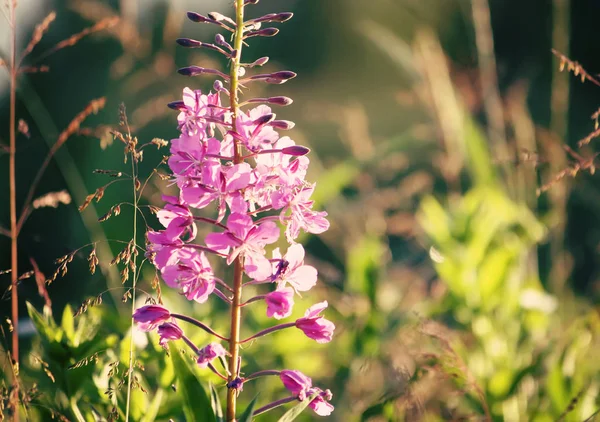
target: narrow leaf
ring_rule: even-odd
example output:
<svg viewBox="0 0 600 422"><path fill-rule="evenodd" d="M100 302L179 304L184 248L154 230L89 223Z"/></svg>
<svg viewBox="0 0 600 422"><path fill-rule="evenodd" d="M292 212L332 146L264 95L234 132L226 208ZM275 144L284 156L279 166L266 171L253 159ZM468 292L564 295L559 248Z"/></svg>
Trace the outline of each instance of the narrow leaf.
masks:
<svg viewBox="0 0 600 422"><path fill-rule="evenodd" d="M287 411L277 422L290 422L296 419L308 406L318 395L320 393L316 392L311 396L300 402L296 405Z"/></svg>
<svg viewBox="0 0 600 422"><path fill-rule="evenodd" d="M215 422L224 422L223 412L219 397L218 392L215 387L212 383L210 383L211 401L211 406L215 415Z"/></svg>
<svg viewBox="0 0 600 422"><path fill-rule="evenodd" d="M258 396L256 396L250 403L244 412L237 421L238 422L251 422L253 417L256 403Z"/></svg>

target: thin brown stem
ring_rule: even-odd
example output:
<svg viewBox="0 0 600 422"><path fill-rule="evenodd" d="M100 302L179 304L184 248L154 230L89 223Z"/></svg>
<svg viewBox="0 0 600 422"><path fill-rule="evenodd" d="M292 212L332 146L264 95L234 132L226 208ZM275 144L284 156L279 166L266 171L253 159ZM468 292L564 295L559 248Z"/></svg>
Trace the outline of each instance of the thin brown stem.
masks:
<svg viewBox="0 0 600 422"><path fill-rule="evenodd" d="M15 160L16 146L16 82L18 69L16 67L16 2L10 1L11 46L10 67L10 123L9 164L10 216L11 260L11 317L13 326L12 339L13 379L13 397L15 397L13 420L18 422L19 418L18 402L19 392L18 372L19 368L18 308L18 270L17 239L18 235L17 226L16 197L16 164Z"/></svg>
<svg viewBox="0 0 600 422"><path fill-rule="evenodd" d="M240 370L239 348L241 317L241 309L243 274L242 258L238 256L234 263L233 294L231 308L231 324L229 340L229 367L228 384L232 384ZM232 115L233 132L237 131L236 124L236 119L239 109L239 100L238 96L239 80L239 73L243 43L244 15L244 0L235 0L236 23L234 45L235 54L232 58L231 62L230 77L230 107ZM236 416L236 402L238 391L234 388L228 388L226 418L227 422L235 422ZM234 162L238 164L244 161L242 155L241 146L238 140L234 139Z"/></svg>

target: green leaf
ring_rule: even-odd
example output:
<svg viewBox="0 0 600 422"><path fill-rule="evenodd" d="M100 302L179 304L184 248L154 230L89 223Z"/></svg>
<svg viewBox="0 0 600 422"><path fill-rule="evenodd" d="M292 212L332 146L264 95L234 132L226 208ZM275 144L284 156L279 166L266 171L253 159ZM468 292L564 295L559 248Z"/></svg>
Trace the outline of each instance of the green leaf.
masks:
<svg viewBox="0 0 600 422"><path fill-rule="evenodd" d="M223 412L218 393L215 387L212 383L209 384L211 395L211 406L215 415L215 421L218 422L222 422L224 421Z"/></svg>
<svg viewBox="0 0 600 422"><path fill-rule="evenodd" d="M61 323L61 327L64 331L67 338L75 347L79 344L75 344L75 329L73 313L71 306L67 304L64 308Z"/></svg>
<svg viewBox="0 0 600 422"><path fill-rule="evenodd" d="M56 331L47 320L42 317L28 301L26 304L29 316L36 329L38 333L45 341L50 342L55 341L57 335Z"/></svg>
<svg viewBox="0 0 600 422"><path fill-rule="evenodd" d="M250 403L246 409L243 413L237 420L237 422L251 422L253 417L256 403L258 396L256 396Z"/></svg>
<svg viewBox="0 0 600 422"><path fill-rule="evenodd" d="M287 411L277 422L290 422L296 419L308 406L318 395L319 393L317 392L308 398L300 402L296 405Z"/></svg>
<svg viewBox="0 0 600 422"><path fill-rule="evenodd" d="M214 422L215 418L209 398L200 381L196 376L177 348L171 344L169 350L174 366L177 379L177 392L182 397L183 403L183 411L185 415L185 420L189 422Z"/></svg>

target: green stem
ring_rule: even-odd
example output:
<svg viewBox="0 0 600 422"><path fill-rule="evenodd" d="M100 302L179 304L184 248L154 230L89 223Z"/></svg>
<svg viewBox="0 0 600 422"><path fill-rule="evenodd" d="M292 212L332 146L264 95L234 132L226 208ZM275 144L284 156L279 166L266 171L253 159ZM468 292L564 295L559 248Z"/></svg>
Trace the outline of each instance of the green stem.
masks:
<svg viewBox="0 0 600 422"><path fill-rule="evenodd" d="M128 383L126 405L126 422L129 421L131 389L133 374L134 346L134 326L133 313L135 312L136 300L137 265L134 265L132 273L132 290L131 321L131 329L129 347L129 358L128 379ZM134 207L133 218L133 235L132 239L133 245L132 251L137 251L137 215L139 210L138 203L139 199L136 188L137 172L137 167L135 151L131 153L132 176L133 188L133 203ZM135 253L131 253L134 255L130 258L136 262L136 257Z"/></svg>
<svg viewBox="0 0 600 422"><path fill-rule="evenodd" d="M19 384L18 380L19 364L18 312L18 258L17 239L18 235L17 228L16 199L16 162L15 158L16 152L16 82L18 69L16 67L16 2L10 2L11 49L10 64L10 135L9 158L10 224L11 250L11 317L13 326L12 337L13 393L12 393L15 398L13 420L18 422L19 418Z"/></svg>
<svg viewBox="0 0 600 422"><path fill-rule="evenodd" d="M241 316L242 281L243 271L242 259L238 256L234 262L233 295L231 307L231 324L229 340L229 353L230 351L228 383L233 381L239 372L239 347ZM238 88L239 90L239 74L243 41L244 17L244 0L235 0L236 23L234 43L233 49L237 52L231 61L230 84L230 107L232 115L232 120L233 130L236 131L236 120L239 109ZM234 388L229 388L227 394L227 403L226 418L228 422L235 422L236 414L236 406L237 390ZM238 164L244 161L239 141L234 139L234 162Z"/></svg>

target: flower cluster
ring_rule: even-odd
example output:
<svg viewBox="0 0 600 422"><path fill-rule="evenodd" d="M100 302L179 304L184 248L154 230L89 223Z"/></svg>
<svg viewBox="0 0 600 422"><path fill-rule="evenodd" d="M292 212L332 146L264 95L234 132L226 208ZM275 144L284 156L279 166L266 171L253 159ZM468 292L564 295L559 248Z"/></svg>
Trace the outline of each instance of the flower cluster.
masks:
<svg viewBox="0 0 600 422"><path fill-rule="evenodd" d="M305 250L296 240L301 231L318 235L330 227L325 212L314 211L311 196L316 185L306 181L309 149L279 133L295 126L291 121L278 120L269 105L288 105L293 101L286 97L255 98L240 104L238 98L238 84L256 81L279 84L297 76L288 71L244 77L245 69L264 65L268 59L262 58L245 66L240 60L241 40L254 36L271 36L275 30L260 29L261 22L282 22L292 17L290 13L272 14L240 24L217 13L204 16L190 12L187 16L194 22L212 23L234 31L234 47L218 34L213 45L185 38L177 41L185 47L205 47L225 55L231 60L232 72L229 76L217 70L192 66L179 70L183 75L211 74L219 77L210 93L184 88L182 100L171 103L170 107L179 111L178 120L179 137L171 141L168 165L180 194L176 196L164 196L165 206L156 214L163 230L147 232L147 256L158 270L167 286L179 290L188 300L203 303L215 296L231 305L232 318L238 318L242 306L264 301L267 316L280 320L292 315L295 294L310 290L317 282L317 269L304 263ZM183 339L197 354L198 366L211 369L226 380L231 396L253 377L240 378L239 345L278 330L295 327L320 344L331 341L335 325L320 315L328 305L326 301L310 307L303 317L293 322L276 325L243 340L239 340L239 330L233 331L227 339L199 321L172 312L159 305L146 305L135 312L134 319L143 331L157 330L163 346L167 341ZM310 406L318 415L329 415L334 408L328 403L332 393L312 386L311 380L297 371L261 371L268 375L279 374L284 386L300 401L313 397ZM178 319L191 323L229 343L229 352L219 343L212 343L201 349L193 345L176 323ZM229 283L215 276L208 255L226 259L227 265L234 265L239 276ZM270 285L270 292L242 301L242 287L249 284ZM197 223L210 224L216 229L203 239L197 239ZM221 374L212 363L217 358L222 362L229 356L228 377ZM288 246L284 254L273 246L283 235ZM213 218L196 216L204 208L213 213ZM253 2L236 0L237 9Z"/></svg>

